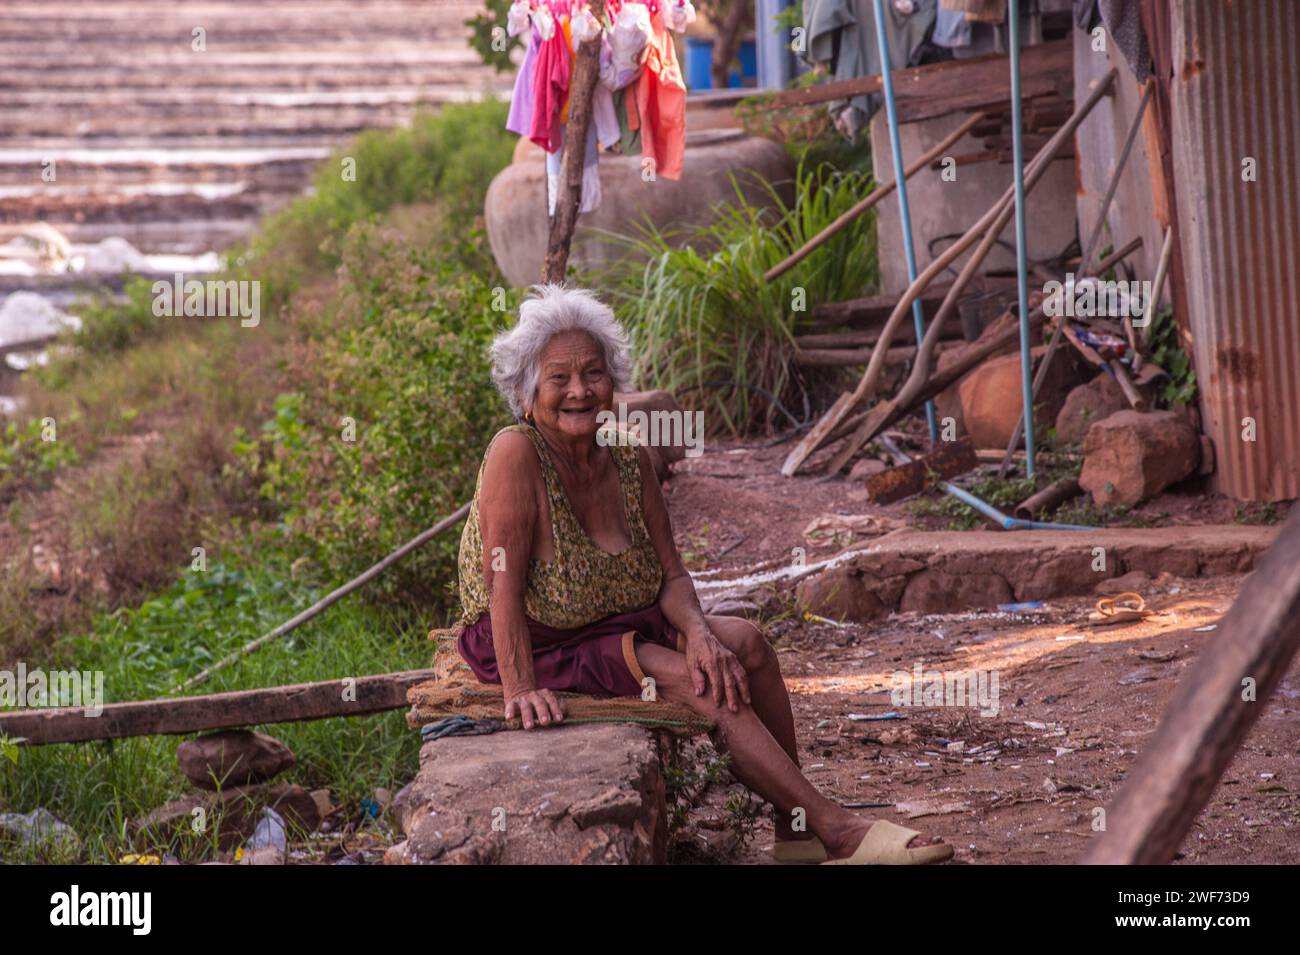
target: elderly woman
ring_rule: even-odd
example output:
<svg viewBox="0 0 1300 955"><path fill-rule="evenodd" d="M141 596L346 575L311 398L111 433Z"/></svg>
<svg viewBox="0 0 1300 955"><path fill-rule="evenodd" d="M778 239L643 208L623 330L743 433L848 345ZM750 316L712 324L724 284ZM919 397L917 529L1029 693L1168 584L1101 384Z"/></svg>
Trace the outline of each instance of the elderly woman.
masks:
<svg viewBox="0 0 1300 955"><path fill-rule="evenodd" d="M507 718L519 717L526 729L562 723L566 713L555 691L639 697L648 676L659 698L686 705L715 722L737 778L774 806L777 861L912 864L947 860L951 847L888 822L862 820L821 795L799 770L792 710L776 655L758 628L743 619L704 615L677 550L661 489L645 449L598 436L600 413L611 411L615 392L629 387L630 367L626 335L609 309L588 292L543 285L521 306L519 323L492 344L493 379L521 423L499 431L487 449L461 542L459 568L463 616L457 650L482 682L502 684Z"/></svg>

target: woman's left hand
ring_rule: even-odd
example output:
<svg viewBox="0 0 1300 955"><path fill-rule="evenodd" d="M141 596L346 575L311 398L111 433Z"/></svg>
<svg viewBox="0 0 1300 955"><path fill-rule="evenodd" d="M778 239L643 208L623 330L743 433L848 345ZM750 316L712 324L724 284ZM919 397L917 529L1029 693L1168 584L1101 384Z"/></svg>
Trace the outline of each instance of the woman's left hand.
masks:
<svg viewBox="0 0 1300 955"><path fill-rule="evenodd" d="M711 688L715 705L722 706L724 695L728 707L733 713L738 711L740 702L751 703L747 674L737 657L727 648L706 628L687 638L685 651L688 669L697 696L703 695L707 689Z"/></svg>

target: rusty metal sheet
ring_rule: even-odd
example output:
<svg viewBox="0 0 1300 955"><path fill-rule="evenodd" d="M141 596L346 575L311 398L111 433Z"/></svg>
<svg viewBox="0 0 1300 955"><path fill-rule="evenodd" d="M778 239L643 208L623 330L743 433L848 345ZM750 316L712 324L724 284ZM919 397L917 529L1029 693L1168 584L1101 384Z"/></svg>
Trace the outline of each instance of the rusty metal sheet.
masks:
<svg viewBox="0 0 1300 955"><path fill-rule="evenodd" d="M1300 4L1292 0L1175 0L1171 18L1174 77L1171 86L1175 190L1189 305L1188 321L1205 429L1215 444L1217 488L1245 500L1276 501L1300 497L1300 188L1295 161L1300 154Z"/></svg>

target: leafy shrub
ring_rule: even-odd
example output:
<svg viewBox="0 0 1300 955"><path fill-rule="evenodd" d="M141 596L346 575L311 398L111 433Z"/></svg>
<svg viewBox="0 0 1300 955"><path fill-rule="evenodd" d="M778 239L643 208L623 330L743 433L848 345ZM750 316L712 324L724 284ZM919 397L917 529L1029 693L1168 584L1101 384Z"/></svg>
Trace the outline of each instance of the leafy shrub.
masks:
<svg viewBox="0 0 1300 955"><path fill-rule="evenodd" d="M411 245L399 234L374 225L355 226L345 243L336 308L319 324L327 331L299 352L289 372L303 387L276 400L275 414L256 436L242 435L235 447L246 469L260 475L263 494L284 508L289 529L316 544L318 556L341 579L360 571L472 497L479 461L492 434L509 418L490 381L487 346L501 323L493 309L496 274L488 266L466 273L428 245ZM416 602L438 601L454 578L458 534L449 532L412 555L372 585L385 593L399 592Z"/></svg>

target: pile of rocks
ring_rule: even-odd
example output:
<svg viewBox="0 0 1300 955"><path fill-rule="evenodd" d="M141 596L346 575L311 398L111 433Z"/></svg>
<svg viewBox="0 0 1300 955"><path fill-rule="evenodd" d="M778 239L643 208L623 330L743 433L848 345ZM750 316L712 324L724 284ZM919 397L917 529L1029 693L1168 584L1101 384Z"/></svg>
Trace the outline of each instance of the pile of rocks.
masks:
<svg viewBox="0 0 1300 955"><path fill-rule="evenodd" d="M199 791L164 804L131 824L135 834L170 843L181 832L210 834L215 826L217 848L226 852L248 843L261 822L282 823L290 832L307 834L315 831L331 808L328 790L309 792L297 784L269 782L297 763L293 752L282 742L270 736L245 730L224 730L180 743L177 754L180 770ZM261 844L247 855L245 860L253 864L282 864L285 860L284 840L276 840L270 845ZM211 846L211 838L202 841Z"/></svg>

